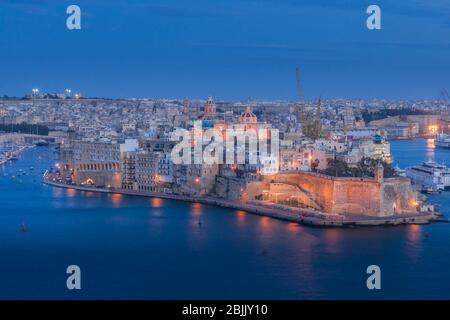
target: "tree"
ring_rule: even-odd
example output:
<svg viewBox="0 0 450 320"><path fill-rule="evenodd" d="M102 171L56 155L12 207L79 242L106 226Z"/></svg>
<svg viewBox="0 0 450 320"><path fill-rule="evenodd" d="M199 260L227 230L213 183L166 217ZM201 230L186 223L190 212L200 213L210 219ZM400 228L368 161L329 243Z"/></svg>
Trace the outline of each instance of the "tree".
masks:
<svg viewBox="0 0 450 320"><path fill-rule="evenodd" d="M311 164L311 169L313 172L317 172L318 168L318 167L320 163L319 159L315 159Z"/></svg>
<svg viewBox="0 0 450 320"><path fill-rule="evenodd" d="M352 176L352 173L347 163L343 161L336 159L328 159L328 162L327 167L324 171L325 174L332 176L341 177L345 177Z"/></svg>
<svg viewBox="0 0 450 320"><path fill-rule="evenodd" d="M372 178L374 177L375 171L380 161L376 159L364 157L360 161L355 167L349 167L347 163L341 160L335 159L328 159L328 164L327 168L322 173L332 176L341 177L351 177ZM384 162L380 162L383 166L384 172L384 177L387 178L392 177L396 175L395 171L390 164ZM313 168L313 165L310 166Z"/></svg>

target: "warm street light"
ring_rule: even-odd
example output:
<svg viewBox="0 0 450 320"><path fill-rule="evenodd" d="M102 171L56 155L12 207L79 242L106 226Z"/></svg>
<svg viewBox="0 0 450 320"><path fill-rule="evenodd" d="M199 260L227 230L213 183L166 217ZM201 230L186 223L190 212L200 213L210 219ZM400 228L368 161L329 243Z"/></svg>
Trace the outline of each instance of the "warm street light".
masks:
<svg viewBox="0 0 450 320"><path fill-rule="evenodd" d="M431 134L436 134L438 131L439 130L438 125L434 124L433 125L429 125L428 129Z"/></svg>

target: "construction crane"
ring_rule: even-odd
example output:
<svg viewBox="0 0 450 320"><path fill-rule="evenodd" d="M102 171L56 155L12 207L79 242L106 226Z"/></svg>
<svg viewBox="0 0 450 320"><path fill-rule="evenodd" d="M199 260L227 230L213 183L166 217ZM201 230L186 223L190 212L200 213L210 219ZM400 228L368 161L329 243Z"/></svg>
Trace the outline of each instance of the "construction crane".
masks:
<svg viewBox="0 0 450 320"><path fill-rule="evenodd" d="M322 129L321 124L321 97L319 97L316 109L316 112L314 126L314 133L313 135L316 140L319 136L320 137Z"/></svg>
<svg viewBox="0 0 450 320"><path fill-rule="evenodd" d="M296 84L298 99L298 101L296 105L295 111L297 118L298 122L303 124L305 119L305 112L304 99L304 93L302 84L301 80L300 69L297 65L296 70Z"/></svg>
<svg viewBox="0 0 450 320"><path fill-rule="evenodd" d="M295 109L296 114L298 123L301 123L302 131L303 135L310 138L315 139L320 138L322 128L321 127L320 115L321 113L321 98L319 97L316 109L315 118L312 114L306 113L305 109L304 94L300 73L300 69L297 65L296 70L296 83L298 99Z"/></svg>
<svg viewBox="0 0 450 320"><path fill-rule="evenodd" d="M438 101L443 103L441 107L442 109L442 114L448 115L450 104L450 97L446 88L442 88L439 95Z"/></svg>
<svg viewBox="0 0 450 320"><path fill-rule="evenodd" d="M450 102L450 97L448 91L444 88L443 87L440 93L439 98L440 101L444 101L446 103Z"/></svg>

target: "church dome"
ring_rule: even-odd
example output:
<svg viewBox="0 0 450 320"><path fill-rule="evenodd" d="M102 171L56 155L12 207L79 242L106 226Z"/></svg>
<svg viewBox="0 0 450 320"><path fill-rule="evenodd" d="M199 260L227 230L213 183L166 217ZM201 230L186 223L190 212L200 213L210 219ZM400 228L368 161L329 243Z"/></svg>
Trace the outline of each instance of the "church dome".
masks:
<svg viewBox="0 0 450 320"><path fill-rule="evenodd" d="M257 123L257 119L256 115L252 112L250 107L247 107L246 109L241 115L239 119L239 122L242 123Z"/></svg>

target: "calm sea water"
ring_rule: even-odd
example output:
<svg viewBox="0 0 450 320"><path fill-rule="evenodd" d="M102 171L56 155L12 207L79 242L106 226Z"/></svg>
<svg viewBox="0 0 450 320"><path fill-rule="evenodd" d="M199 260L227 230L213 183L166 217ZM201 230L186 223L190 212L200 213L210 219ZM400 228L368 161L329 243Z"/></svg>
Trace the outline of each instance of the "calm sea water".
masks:
<svg viewBox="0 0 450 320"><path fill-rule="evenodd" d="M99 194L61 189L43 185L40 180L41 171L54 163L53 154L48 147L30 149L19 161L0 170L0 298L61 298L216 299L335 299L356 298L361 299L450 298L450 224L414 225L408 226L344 229L329 229L311 228L233 210L167 200ZM450 164L450 150L436 150L425 140L392 142L392 148L396 163L402 167L435 157L437 161ZM66 267L72 264L80 265L82 272L82 291L70 291L66 289ZM382 274L382 290L374 292L366 289L366 267L372 264L380 265ZM440 204L442 211L450 215L450 192L429 199L434 203ZM20 169L29 174L11 179ZM26 223L27 232L21 232L21 224ZM199 226L199 216L203 223Z"/></svg>

